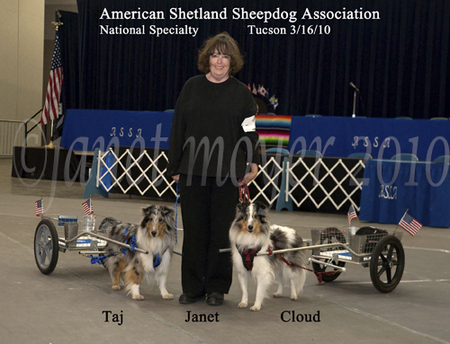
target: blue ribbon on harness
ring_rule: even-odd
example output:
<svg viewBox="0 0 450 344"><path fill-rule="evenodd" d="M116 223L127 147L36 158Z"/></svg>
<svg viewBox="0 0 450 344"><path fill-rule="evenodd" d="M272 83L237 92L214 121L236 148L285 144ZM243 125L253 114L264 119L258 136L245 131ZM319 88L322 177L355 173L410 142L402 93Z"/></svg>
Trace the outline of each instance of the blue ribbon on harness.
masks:
<svg viewBox="0 0 450 344"><path fill-rule="evenodd" d="M136 237L134 235L129 239L127 239L125 243L129 245L130 247L130 248L124 248L121 250L124 255L126 255L128 250L129 249L132 251L135 251L137 247L136 241ZM127 234L130 227L127 227L124 233L125 238Z"/></svg>
<svg viewBox="0 0 450 344"><path fill-rule="evenodd" d="M137 247L136 241L136 237L133 235L130 239L130 241L126 243L129 245L130 245L130 250L134 252Z"/></svg>
<svg viewBox="0 0 450 344"><path fill-rule="evenodd" d="M99 265L103 265L104 263L103 261L107 258L114 256L116 256L116 253L111 253L110 255L106 256L105 255L101 256L100 255L96 257L92 255L87 255L88 258L91 258L91 264L95 264L98 263ZM130 245L130 249L134 251L136 248L136 241L135 236L132 236ZM127 253L127 248L123 248L125 249L122 249L122 252L125 256ZM124 233L124 235L125 237L129 229L129 227L127 227Z"/></svg>
<svg viewBox="0 0 450 344"><path fill-rule="evenodd" d="M103 265L103 262L106 258L117 255L114 253L111 254L107 256L99 256L95 257L92 255L87 255L88 258L91 258L91 264L95 264L98 263L99 265Z"/></svg>

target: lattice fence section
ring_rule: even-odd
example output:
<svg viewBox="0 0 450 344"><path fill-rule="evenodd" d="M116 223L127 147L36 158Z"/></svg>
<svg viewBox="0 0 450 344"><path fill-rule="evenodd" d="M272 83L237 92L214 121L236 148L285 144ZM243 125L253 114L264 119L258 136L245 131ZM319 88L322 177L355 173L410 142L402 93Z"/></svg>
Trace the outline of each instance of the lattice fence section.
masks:
<svg viewBox="0 0 450 344"><path fill-rule="evenodd" d="M99 164L97 180L97 187L102 186L108 193L115 188L119 188L123 194L127 194L133 189L138 191L140 195L146 194L151 190L159 197L167 196L167 193L172 194L176 197L175 180L168 180L165 175L168 158L164 150L155 158L151 157L147 150L144 151L136 158L128 148L118 156L114 150L110 150L99 155Z"/></svg>
<svg viewBox="0 0 450 344"><path fill-rule="evenodd" d="M291 164L288 172L289 178L289 195L296 206L300 207L306 202L311 202L319 210L326 202L330 202L336 210L340 210L344 206L348 206L351 202L355 207L359 212L359 200L352 198L362 190L363 180L356 177L364 168L364 164L363 160L357 160L356 164L350 167L342 159L334 160L325 160L321 158L315 159L314 164L309 160L299 158Z"/></svg>
<svg viewBox="0 0 450 344"><path fill-rule="evenodd" d="M253 201L259 200L269 204L270 205L274 204L279 196L280 192L281 176L282 176L283 168L282 164L275 157L271 157L264 165L259 165L259 169L258 173L256 177L253 181L249 183L249 188L251 192L251 197Z"/></svg>
<svg viewBox="0 0 450 344"><path fill-rule="evenodd" d="M351 202L359 212L360 195L363 183L362 177L365 164L363 160L349 159L306 158L299 156L282 156L278 155L269 157L265 163L259 166L257 177L249 185L252 200L262 201L270 205L274 205L279 201L280 193L291 199L298 208L308 210L343 211ZM97 187L101 186L107 191L116 190L124 194L135 193L145 196L163 198L171 198L176 197L175 182L170 178L166 177L168 159L166 151L159 151L159 155L152 157L148 150L133 154L129 149L123 150L120 154L111 149L99 155L99 167L97 171ZM283 170L286 175L286 184L282 183Z"/></svg>

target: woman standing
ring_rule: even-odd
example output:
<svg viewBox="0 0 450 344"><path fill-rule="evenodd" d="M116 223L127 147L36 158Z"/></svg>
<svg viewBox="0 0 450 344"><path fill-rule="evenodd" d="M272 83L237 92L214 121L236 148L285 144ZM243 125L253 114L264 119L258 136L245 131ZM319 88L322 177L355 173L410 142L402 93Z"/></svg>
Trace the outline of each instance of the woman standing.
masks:
<svg viewBox="0 0 450 344"><path fill-rule="evenodd" d="M236 41L225 32L206 41L199 54L198 63L199 70L205 73L191 78L185 83L177 101L171 130L168 173L179 182L184 234L182 264L182 283L183 293L179 299L180 304L188 304L206 298L208 305L221 305L230 287L232 278L232 261L229 253L219 253L219 249L229 247L228 231L235 215L235 209L239 198L238 183L249 182L256 176L258 170L259 156L257 149L258 136L255 130L255 116L257 109L253 96L246 85L233 77L243 67L243 59Z"/></svg>

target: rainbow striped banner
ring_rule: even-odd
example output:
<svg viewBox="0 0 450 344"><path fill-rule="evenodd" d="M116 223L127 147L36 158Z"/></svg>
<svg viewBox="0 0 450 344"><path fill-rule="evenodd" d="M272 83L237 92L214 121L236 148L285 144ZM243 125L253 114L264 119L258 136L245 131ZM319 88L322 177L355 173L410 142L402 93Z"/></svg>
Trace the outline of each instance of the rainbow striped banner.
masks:
<svg viewBox="0 0 450 344"><path fill-rule="evenodd" d="M264 143L266 147L271 146L279 146L287 147L289 143L289 137L290 133L291 123L292 116L272 115L256 115L256 129L259 135L259 139L260 143Z"/></svg>

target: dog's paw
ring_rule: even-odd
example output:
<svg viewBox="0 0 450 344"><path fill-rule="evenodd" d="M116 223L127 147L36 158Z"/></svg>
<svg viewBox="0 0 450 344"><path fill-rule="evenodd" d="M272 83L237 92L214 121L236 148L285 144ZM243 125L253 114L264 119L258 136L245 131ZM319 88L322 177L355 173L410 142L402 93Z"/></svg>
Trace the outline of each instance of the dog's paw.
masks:
<svg viewBox="0 0 450 344"><path fill-rule="evenodd" d="M119 285L112 285L112 290L120 290L121 288L121 286Z"/></svg>
<svg viewBox="0 0 450 344"><path fill-rule="evenodd" d="M139 294L135 295L132 295L132 299L137 301L141 301L144 300L144 296L143 296Z"/></svg>
<svg viewBox="0 0 450 344"><path fill-rule="evenodd" d="M282 294L280 293L274 293L273 296L275 298L281 298L282 296Z"/></svg>
<svg viewBox="0 0 450 344"><path fill-rule="evenodd" d="M297 301L298 300L298 296L296 295L294 296L292 296L289 298L293 301Z"/></svg>
<svg viewBox="0 0 450 344"><path fill-rule="evenodd" d="M238 304L238 308L246 308L247 307L247 303L245 302L241 302Z"/></svg>
<svg viewBox="0 0 450 344"><path fill-rule="evenodd" d="M174 295L172 294L166 294L162 295L162 298L166 300L170 300L174 299Z"/></svg>
<svg viewBox="0 0 450 344"><path fill-rule="evenodd" d="M260 311L261 307L262 306L260 306L255 305L251 307L250 310L253 311Z"/></svg>

